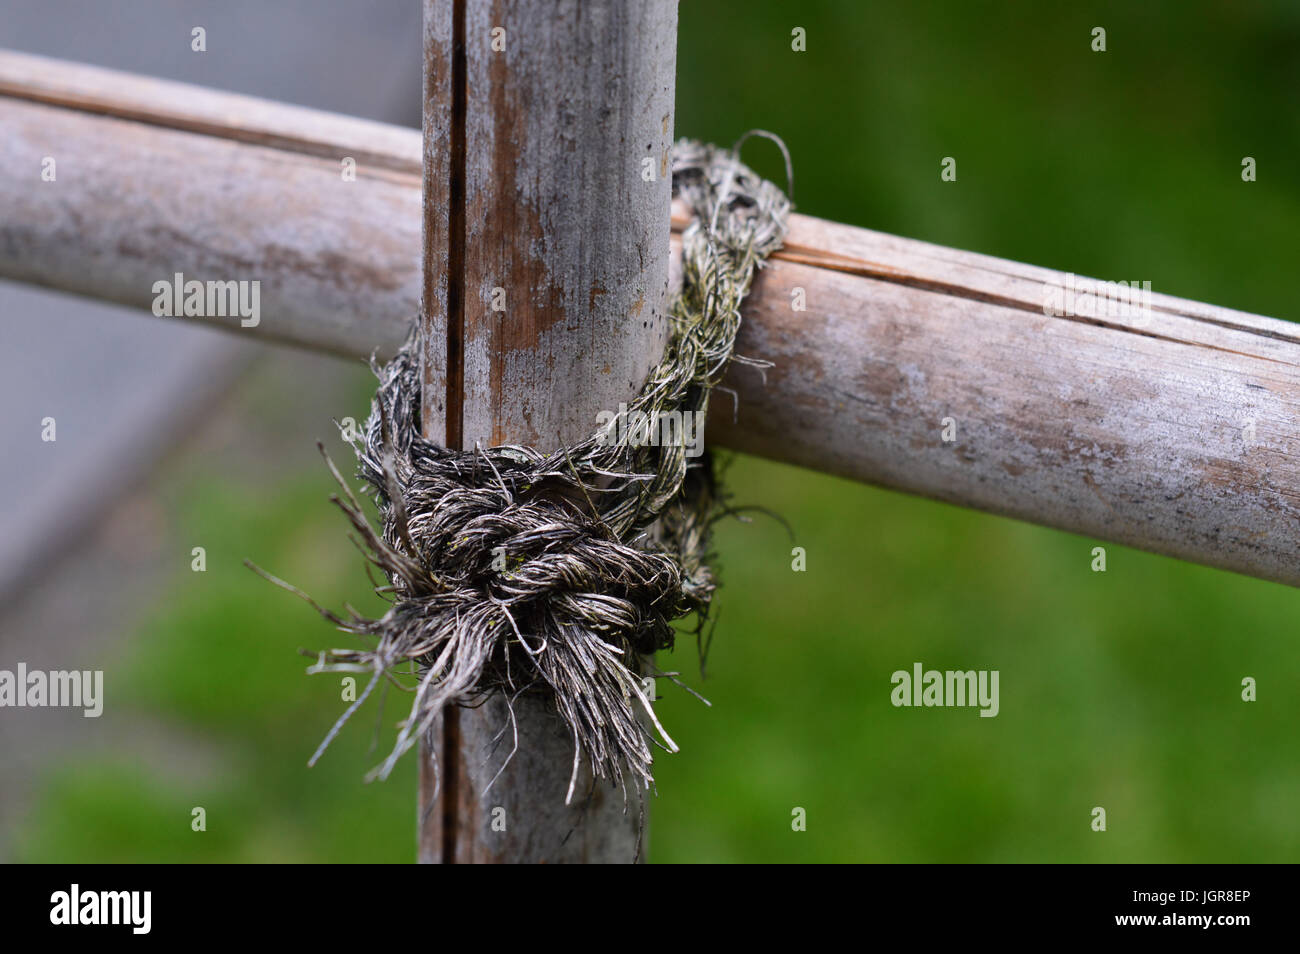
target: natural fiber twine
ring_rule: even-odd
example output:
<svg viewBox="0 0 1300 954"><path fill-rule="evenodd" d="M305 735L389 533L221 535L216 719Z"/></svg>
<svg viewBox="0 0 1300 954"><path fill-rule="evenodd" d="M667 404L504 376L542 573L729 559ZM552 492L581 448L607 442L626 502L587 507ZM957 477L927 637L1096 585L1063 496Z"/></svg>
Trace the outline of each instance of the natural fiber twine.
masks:
<svg viewBox="0 0 1300 954"><path fill-rule="evenodd" d="M644 675L662 676L648 658L674 644L672 622L694 612L705 618L716 584L707 564L711 526L721 514L710 458L688 459L683 444L615 440L617 421L575 445L547 454L520 445L453 451L421 437L418 327L392 361L375 371L380 381L362 439L354 444L362 478L378 509L383 533L372 529L356 497L329 463L345 494L333 499L348 517L368 560L387 574L390 609L376 620L347 607L347 619L311 603L343 632L373 640L373 648L327 649L309 672L370 672L370 682L322 742L312 762L384 678L415 693L390 754L371 774L382 778L420 740L446 705L475 705L488 693L546 692L572 734L575 752L569 799L584 756L598 777L647 787L653 784L651 742L676 750L647 697ZM673 150L673 190L693 211L694 220L683 236L683 287L670 309L670 335L663 359L627 408L627 417L689 411L702 427L712 391L726 372L754 272L782 241L791 204L784 193L740 163L736 152L682 139ZM663 739L659 744L640 711Z"/></svg>

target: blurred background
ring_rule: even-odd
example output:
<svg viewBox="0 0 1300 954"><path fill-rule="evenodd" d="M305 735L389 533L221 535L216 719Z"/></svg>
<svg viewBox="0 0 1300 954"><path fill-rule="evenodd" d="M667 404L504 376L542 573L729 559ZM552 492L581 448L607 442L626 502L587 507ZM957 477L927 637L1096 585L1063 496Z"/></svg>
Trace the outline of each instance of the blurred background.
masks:
<svg viewBox="0 0 1300 954"><path fill-rule="evenodd" d="M668 689L658 712L683 751L658 760L649 856L652 861L1157 862L1296 861L1300 856L1300 592L1109 545L1106 574L1090 572L1093 541L740 456L726 470L736 500L779 511L796 537L765 516L723 525L717 540L722 587L706 677L689 635L667 661L714 704ZM3 538L0 542L0 667L105 669L106 707L99 720L56 709L0 711L0 858L9 861L413 861L415 776L410 759L385 783L363 784L398 716L365 709L313 770L304 763L343 707L336 678L306 675L299 652L343 639L305 606L242 567L246 556L335 605L375 606L313 443L349 460L332 419L365 414L371 377L361 364L245 343L111 307L0 283ZM1300 4L1289 2L1010 3L719 1L681 4L676 132L725 144L755 125L780 133L794 155L796 206L808 214L1104 279L1150 280L1154 290L1291 320L1300 316L1294 284L1300 237ZM411 125L419 124L419 2L4 0L0 45ZM981 720L972 709L894 709L889 675L920 660L927 668L1000 670L1001 714ZM60 441L33 455L32 421L57 416ZM758 144L745 157L773 179L784 173ZM189 53L191 26L207 27L209 53ZM958 157L958 182L939 181L941 157ZM1259 702L1240 701L1242 677L1258 679ZM791 572L791 545L807 549L807 572ZM1242 157L1257 159L1258 182L1241 182ZM1090 830L1092 807L1107 808L1107 832ZM207 572L191 572L192 547L206 548ZM190 831L193 807L206 808L207 831ZM806 29L807 52L791 51L792 28ZM1107 52L1090 50L1095 26L1107 30ZM792 809L806 809L807 831L791 831Z"/></svg>

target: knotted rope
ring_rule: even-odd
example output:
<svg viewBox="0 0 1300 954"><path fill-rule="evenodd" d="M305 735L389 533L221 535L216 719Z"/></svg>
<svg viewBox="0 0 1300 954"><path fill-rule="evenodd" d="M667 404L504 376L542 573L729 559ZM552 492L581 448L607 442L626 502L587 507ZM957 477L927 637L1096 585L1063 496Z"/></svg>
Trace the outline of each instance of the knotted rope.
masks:
<svg viewBox="0 0 1300 954"><path fill-rule="evenodd" d="M512 701L524 690L548 691L575 742L573 788L583 754L598 777L650 786L653 736L637 715L642 709L671 752L677 747L660 725L642 680L651 654L674 644L673 621L694 612L704 618L717 585L706 563L711 526L720 513L710 460L688 461L684 441L630 441L626 421L614 420L580 443L549 454L514 445L458 451L422 438L418 326L392 361L375 371L380 381L361 442L353 442L363 479L378 508L383 532L377 533L330 461L345 496L333 498L349 518L368 560L387 574L391 608L376 620L349 609L346 619L311 603L342 631L378 640L374 648L325 650L310 672L371 672L370 683L321 743L313 762L381 680L411 669L419 674L413 701L390 754L371 774L385 777L449 704L471 704L498 690ZM693 414L698 429L706 420L711 392L730 364L744 300L757 267L781 244L791 203L781 191L740 163L736 152L682 139L673 150L673 193L692 209L693 221L683 235L683 286L669 311L670 333L665 354L623 416L653 422L676 412Z"/></svg>

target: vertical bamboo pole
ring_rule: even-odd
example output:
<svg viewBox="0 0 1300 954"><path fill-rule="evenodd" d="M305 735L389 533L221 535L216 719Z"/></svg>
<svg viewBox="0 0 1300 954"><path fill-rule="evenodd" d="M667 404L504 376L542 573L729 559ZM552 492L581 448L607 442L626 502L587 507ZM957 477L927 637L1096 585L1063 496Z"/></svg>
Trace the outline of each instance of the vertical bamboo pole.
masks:
<svg viewBox="0 0 1300 954"><path fill-rule="evenodd" d="M425 333L423 426L427 435L455 447L519 442L549 450L589 434L600 410L613 410L636 393L663 350L667 329L670 179L677 13L676 0L564 0L547 4L522 0L425 0L423 329ZM572 741L546 700L525 697L516 702L518 749L504 773L483 793L514 743L504 701L495 698L481 708L447 713L435 741L441 780L426 752L421 760L419 859L423 862L621 862L634 857L638 820L635 806L625 815L621 793L582 778L573 805L563 805L573 763Z"/></svg>

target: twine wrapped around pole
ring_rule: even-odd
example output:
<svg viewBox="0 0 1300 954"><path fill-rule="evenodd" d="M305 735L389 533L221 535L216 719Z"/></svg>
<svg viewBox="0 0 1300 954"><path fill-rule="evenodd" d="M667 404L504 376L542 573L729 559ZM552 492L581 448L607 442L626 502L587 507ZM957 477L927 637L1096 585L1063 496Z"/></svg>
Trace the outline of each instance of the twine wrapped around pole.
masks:
<svg viewBox="0 0 1300 954"><path fill-rule="evenodd" d="M376 589L393 600L381 618L367 618L349 607L346 619L312 602L303 593L268 574L269 579L301 595L342 631L378 640L372 649L333 649L322 652L310 672L368 672L373 675L362 694L341 717L313 756L314 761L382 679L415 672L414 699L388 757L371 774L385 778L448 704L473 705L490 692L503 692L508 702L524 692L550 693L575 742L569 799L584 755L598 775L623 786L653 784L651 742L677 749L654 713L645 681L653 652L673 646L672 622L694 612L706 616L716 584L707 564L711 526L721 514L710 457L689 460L682 421L691 421L700 434L708 412L711 393L732 360L741 307L756 269L781 245L791 206L788 197L738 161L739 144L732 151L682 139L673 148L673 194L690 205L694 220L683 236L683 287L670 309L671 332L663 359L635 399L584 441L549 454L519 446L449 450L421 437L419 345L417 327L394 359L375 371L380 381L362 439L355 443L361 477L378 508L383 533L374 531L346 482L329 464L345 495L332 498L350 519L367 559L387 575L389 583ZM676 423L676 439L655 440L661 420ZM663 738L659 744L638 714L640 710Z"/></svg>

